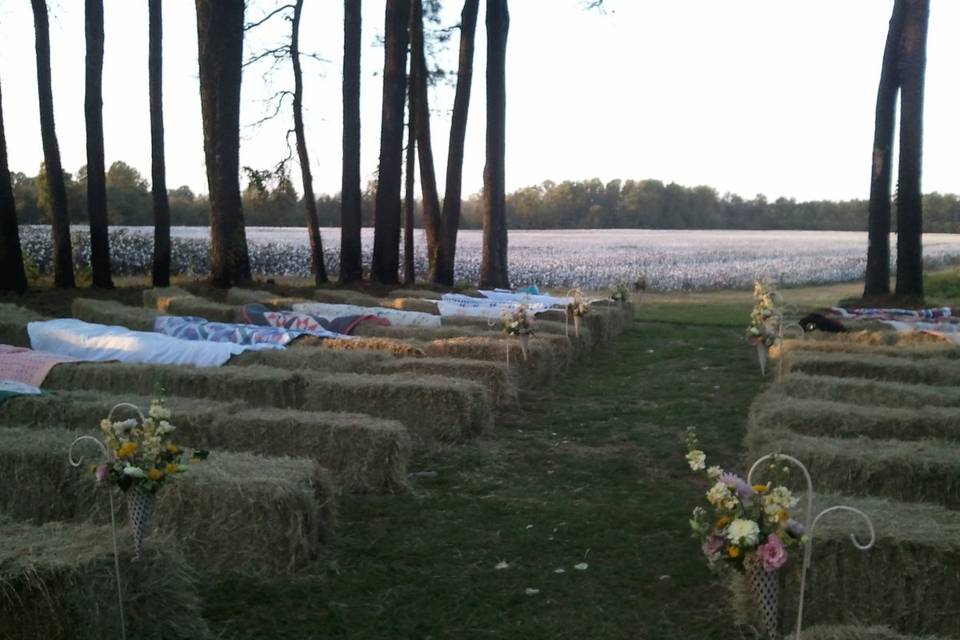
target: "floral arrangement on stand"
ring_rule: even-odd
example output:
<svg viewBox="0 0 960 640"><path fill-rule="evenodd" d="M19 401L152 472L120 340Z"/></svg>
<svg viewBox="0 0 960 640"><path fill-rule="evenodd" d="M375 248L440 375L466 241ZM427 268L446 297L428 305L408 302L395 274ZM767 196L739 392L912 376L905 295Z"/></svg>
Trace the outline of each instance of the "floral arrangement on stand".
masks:
<svg viewBox="0 0 960 640"><path fill-rule="evenodd" d="M570 292L571 301L567 306L566 311L566 318L572 317L575 329L575 335L579 338L580 327L582 318L589 313L590 307L584 298L582 291L579 289L575 289Z"/></svg>
<svg viewBox="0 0 960 640"><path fill-rule="evenodd" d="M630 296L628 286L624 283L616 283L610 286L610 299L621 304L625 304L629 302Z"/></svg>
<svg viewBox="0 0 960 640"><path fill-rule="evenodd" d="M527 359L527 351L529 343L529 338L535 333L534 328L534 320L533 315L529 311L527 305L522 304L504 312L501 317L503 330L508 336L517 336L524 359ZM508 346L507 357L509 363L509 348Z"/></svg>
<svg viewBox="0 0 960 640"><path fill-rule="evenodd" d="M717 466L707 466L707 457L700 447L695 430L689 429L687 435L687 462L692 470L702 472L711 484L705 495L707 505L696 507L689 522L695 538L699 539L702 553L713 570L732 570L746 575L754 601L755 609L769 638L778 638L779 581L777 573L806 541L804 526L790 516L800 500L778 480L789 473L789 468L772 461L769 466L770 475L778 479L762 484L750 484L742 478Z"/></svg>
<svg viewBox="0 0 960 640"><path fill-rule="evenodd" d="M770 283L758 279L754 285L753 295L754 305L746 332L746 340L756 348L762 375L765 375L770 348L775 344L781 335L782 323L782 298Z"/></svg>
<svg viewBox="0 0 960 640"><path fill-rule="evenodd" d="M647 281L646 274L640 273L634 282L634 291L638 292L642 292L646 291L648 285Z"/></svg>

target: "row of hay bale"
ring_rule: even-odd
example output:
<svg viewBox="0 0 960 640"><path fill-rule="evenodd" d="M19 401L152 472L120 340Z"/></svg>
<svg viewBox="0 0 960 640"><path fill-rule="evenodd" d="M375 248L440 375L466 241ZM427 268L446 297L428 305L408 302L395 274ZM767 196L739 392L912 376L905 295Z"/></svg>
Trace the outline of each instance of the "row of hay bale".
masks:
<svg viewBox="0 0 960 640"><path fill-rule="evenodd" d="M847 337L834 340L786 341L783 352L786 377L757 398L749 413L746 444L750 461L773 451L793 455L805 464L813 477L818 510L837 504L851 505L870 515L876 528L877 546L864 554L849 544L852 531L865 540L867 533L857 518L838 516L821 521L815 533L814 560L807 588L807 618L828 626L806 632L804 638L916 638L920 634L960 635L960 619L956 607L960 592L960 395L954 386L960 378L960 361L955 347L892 341L851 340ZM788 593L796 593L799 565L787 575ZM863 621L885 625L898 632L855 626ZM787 602L787 621L796 613L791 602Z"/></svg>

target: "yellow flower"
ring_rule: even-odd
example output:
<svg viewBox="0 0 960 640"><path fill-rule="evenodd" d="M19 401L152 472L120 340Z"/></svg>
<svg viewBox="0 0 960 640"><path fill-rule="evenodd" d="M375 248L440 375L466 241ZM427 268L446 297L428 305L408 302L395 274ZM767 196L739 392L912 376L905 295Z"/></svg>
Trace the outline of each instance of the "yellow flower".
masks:
<svg viewBox="0 0 960 640"><path fill-rule="evenodd" d="M765 493L769 490L769 486L764 484L757 484L753 485L753 489L756 493L761 494Z"/></svg>
<svg viewBox="0 0 960 640"><path fill-rule="evenodd" d="M734 545L728 548L728 555L732 558L736 558L740 556L741 551L739 547Z"/></svg>
<svg viewBox="0 0 960 640"><path fill-rule="evenodd" d="M789 519L789 513L786 511L780 511L777 515L777 522L782 523L787 522Z"/></svg>
<svg viewBox="0 0 960 640"><path fill-rule="evenodd" d="M178 465L174 463L168 463L165 468L166 473L169 475L176 473L179 469Z"/></svg>
<svg viewBox="0 0 960 640"><path fill-rule="evenodd" d="M119 458L126 458L134 454L138 448L137 443L131 442L125 442L116 452L116 456Z"/></svg>
<svg viewBox="0 0 960 640"><path fill-rule="evenodd" d="M168 453L175 455L181 452L177 445L171 443L167 445L166 449Z"/></svg>
<svg viewBox="0 0 960 640"><path fill-rule="evenodd" d="M164 476L164 472L160 469L152 468L148 473L149 480L158 481Z"/></svg>
<svg viewBox="0 0 960 640"><path fill-rule="evenodd" d="M715 525L715 529L719 530L722 529L729 524L730 518L726 516L722 516L716 521Z"/></svg>

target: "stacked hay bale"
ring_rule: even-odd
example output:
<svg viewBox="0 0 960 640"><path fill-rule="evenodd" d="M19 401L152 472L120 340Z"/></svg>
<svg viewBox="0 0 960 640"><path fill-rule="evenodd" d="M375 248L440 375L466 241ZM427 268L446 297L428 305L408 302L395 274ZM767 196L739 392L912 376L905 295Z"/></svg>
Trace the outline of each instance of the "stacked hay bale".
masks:
<svg viewBox="0 0 960 640"><path fill-rule="evenodd" d="M800 458L813 476L817 511L838 503L853 506L872 516L878 538L874 549L864 554L850 545L851 530L866 540L866 530L855 520L839 518L822 520L816 531L814 565L806 591L812 622L831 625L869 622L887 625L896 631L855 627L824 627L803 633L810 638L898 638L926 634L957 635L960 631L960 616L952 615L960 590L960 471L960 392L954 386L960 379L960 361L956 347L884 341L880 346L843 337L833 341L787 341L784 351L785 379L755 399L748 420L746 442L750 461L774 451ZM796 593L800 562L787 572L788 592ZM788 607L786 620L796 613Z"/></svg>

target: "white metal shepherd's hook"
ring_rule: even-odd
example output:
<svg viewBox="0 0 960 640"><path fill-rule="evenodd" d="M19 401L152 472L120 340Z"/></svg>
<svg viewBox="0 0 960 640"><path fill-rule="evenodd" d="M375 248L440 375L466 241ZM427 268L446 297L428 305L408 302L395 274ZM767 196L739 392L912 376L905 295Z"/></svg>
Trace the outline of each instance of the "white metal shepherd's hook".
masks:
<svg viewBox="0 0 960 640"><path fill-rule="evenodd" d="M752 465L747 475L747 483L753 486L753 475L760 465L768 460L789 462L801 470L807 485L807 493L806 498L807 506L805 510L804 555L801 575L799 601L794 640L799 640L802 627L806 579L807 573L812 561L812 550L815 527L826 514L841 511L851 512L861 517L866 524L869 532L869 541L865 543L861 542L854 534L850 534L851 541L855 548L862 551L868 550L873 547L876 540L875 530L871 519L863 512L858 509L844 505L836 505L828 508L815 515L813 509L815 496L811 475L803 463L795 457L780 453L772 453L761 457Z"/></svg>

